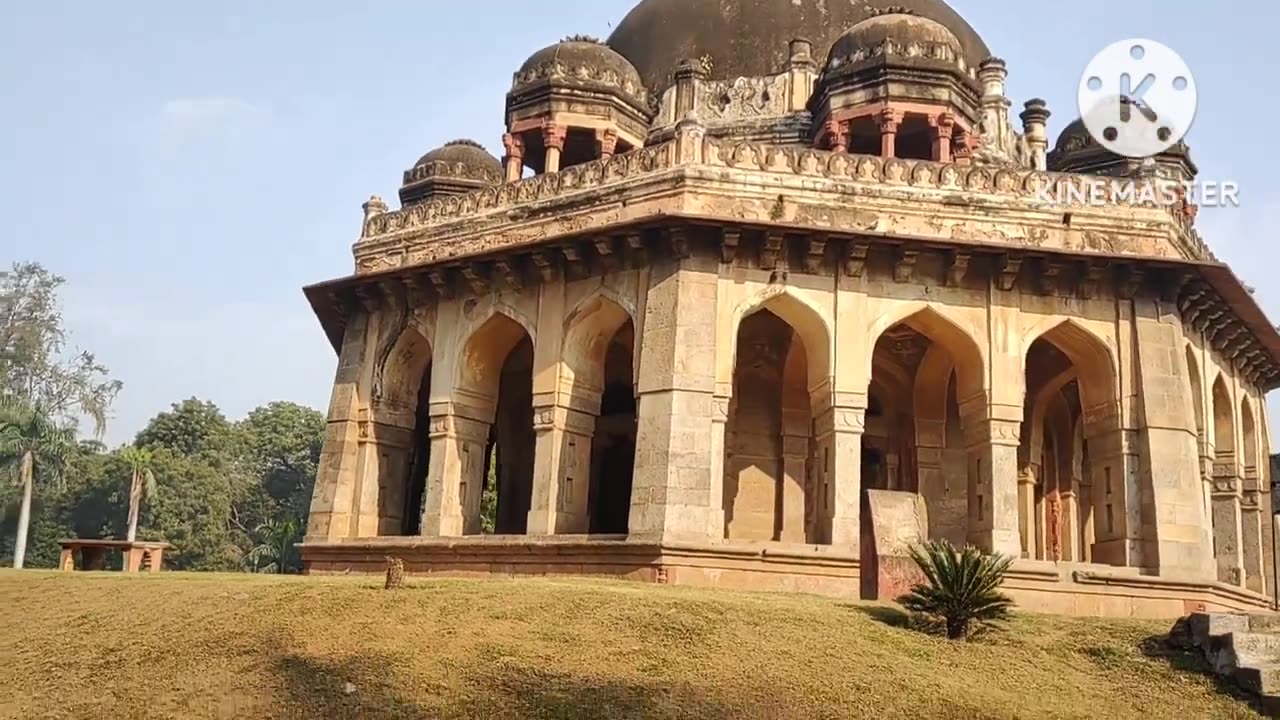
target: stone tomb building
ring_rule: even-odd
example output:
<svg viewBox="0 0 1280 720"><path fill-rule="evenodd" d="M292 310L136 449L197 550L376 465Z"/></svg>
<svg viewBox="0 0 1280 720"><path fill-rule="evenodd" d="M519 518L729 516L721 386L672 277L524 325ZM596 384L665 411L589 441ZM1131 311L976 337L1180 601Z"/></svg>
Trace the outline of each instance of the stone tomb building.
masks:
<svg viewBox="0 0 1280 720"><path fill-rule="evenodd" d="M1035 99L1012 119L1004 64L942 0L844 3L786 0L643 0L606 43L576 36L535 53L513 75L500 160L469 140L432 150L405 172L398 211L375 197L367 203L352 276L306 289L339 358L325 446L303 553L308 572L376 571L393 554L413 573L596 574L675 583L887 597L898 589L906 545L940 537L1016 557L1007 590L1027 609L1086 614L1173 616L1192 608L1265 608L1273 567L1265 393L1280 384L1280 336L1240 280L1213 256L1195 229L1196 207L1139 196L1089 204L1081 191L1098 176L1129 177L1144 187L1197 173L1184 144L1142 163L1108 155L1074 122L1050 149L1047 107ZM494 528L485 528L482 502L496 492ZM1045 187L1068 201L1046 203Z"/></svg>

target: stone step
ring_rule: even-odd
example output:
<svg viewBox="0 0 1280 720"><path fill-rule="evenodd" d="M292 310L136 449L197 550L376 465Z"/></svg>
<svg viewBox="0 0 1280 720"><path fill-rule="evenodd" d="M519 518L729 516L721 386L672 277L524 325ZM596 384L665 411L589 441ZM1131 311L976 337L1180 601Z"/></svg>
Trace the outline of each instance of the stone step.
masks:
<svg viewBox="0 0 1280 720"><path fill-rule="evenodd" d="M1233 634L1232 643L1240 665L1259 664L1248 660L1252 659L1280 662L1280 634L1251 632Z"/></svg>
<svg viewBox="0 0 1280 720"><path fill-rule="evenodd" d="M1271 663L1262 665L1238 668L1233 674L1235 680L1243 688L1262 697L1280 701L1280 663Z"/></svg>
<svg viewBox="0 0 1280 720"><path fill-rule="evenodd" d="M1272 633L1280 634L1280 614L1268 614L1264 615L1258 614L1249 616L1249 629L1251 632Z"/></svg>

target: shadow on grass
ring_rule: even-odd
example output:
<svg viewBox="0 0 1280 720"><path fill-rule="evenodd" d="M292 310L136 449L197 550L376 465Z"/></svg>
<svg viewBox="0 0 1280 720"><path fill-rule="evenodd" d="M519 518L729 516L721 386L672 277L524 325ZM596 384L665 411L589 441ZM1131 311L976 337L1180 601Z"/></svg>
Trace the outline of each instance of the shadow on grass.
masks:
<svg viewBox="0 0 1280 720"><path fill-rule="evenodd" d="M334 660L323 660L284 652L273 660L273 669L281 681L286 693L285 703L286 717L309 718L413 720L431 717L427 709L413 700L402 696L400 688L387 671L395 664L393 659L374 655L360 656Z"/></svg>
<svg viewBox="0 0 1280 720"><path fill-rule="evenodd" d="M507 666L498 668L491 674L472 678L468 707L452 707L453 716L473 718L552 720L583 720L599 718L655 719L696 718L782 718L781 713L764 708L732 706L700 689L684 683L660 683L628 682L615 679L578 677L536 668Z"/></svg>
<svg viewBox="0 0 1280 720"><path fill-rule="evenodd" d="M1182 649L1170 645L1166 635L1154 635L1144 639L1140 648L1143 655L1149 658L1165 662L1174 670L1202 676L1212 683L1217 692L1244 702L1254 710L1265 716L1265 713L1257 697L1246 691L1231 680L1215 673L1207 660L1197 651Z"/></svg>
<svg viewBox="0 0 1280 720"><path fill-rule="evenodd" d="M889 606L869 605L841 604L842 608L850 609L864 615L877 622L899 629L916 629L916 621L910 614L901 609Z"/></svg>

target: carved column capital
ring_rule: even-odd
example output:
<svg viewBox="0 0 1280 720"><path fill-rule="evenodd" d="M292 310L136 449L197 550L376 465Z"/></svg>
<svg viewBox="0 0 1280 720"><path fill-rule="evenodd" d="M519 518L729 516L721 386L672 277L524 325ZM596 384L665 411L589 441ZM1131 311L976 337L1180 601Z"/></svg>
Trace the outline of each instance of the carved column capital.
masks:
<svg viewBox="0 0 1280 720"><path fill-rule="evenodd" d="M875 116L877 123L882 134L895 134L898 130L902 121L902 113L894 108L885 108L878 112Z"/></svg>
<svg viewBox="0 0 1280 720"><path fill-rule="evenodd" d="M928 122L929 126L932 130L935 137L943 137L950 138L955 127L955 118L951 113L944 111L929 117Z"/></svg>
<svg viewBox="0 0 1280 720"><path fill-rule="evenodd" d="M506 158L512 158L523 159L525 151L525 143L522 136L510 133L504 133L502 141Z"/></svg>
<svg viewBox="0 0 1280 720"><path fill-rule="evenodd" d="M828 119L824 125L824 129L823 134L825 139L825 143L827 148L837 152L848 152L848 123L832 119Z"/></svg>
<svg viewBox="0 0 1280 720"><path fill-rule="evenodd" d="M544 146L549 149L563 150L567 132L567 126L553 123L549 121L542 125L542 131Z"/></svg>
<svg viewBox="0 0 1280 720"><path fill-rule="evenodd" d="M616 152L618 140L618 135L617 130L613 128L597 130L595 136L598 151L601 158L606 159L611 158Z"/></svg>

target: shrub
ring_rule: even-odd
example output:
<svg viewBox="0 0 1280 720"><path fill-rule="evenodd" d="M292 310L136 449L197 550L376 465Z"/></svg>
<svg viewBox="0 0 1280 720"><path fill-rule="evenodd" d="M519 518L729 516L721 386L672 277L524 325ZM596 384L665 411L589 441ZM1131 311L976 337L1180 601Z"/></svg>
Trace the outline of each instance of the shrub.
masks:
<svg viewBox="0 0 1280 720"><path fill-rule="evenodd" d="M931 541L911 549L912 558L925 576L925 582L915 585L911 592L898 600L907 610L927 617L943 625L949 639L966 639L975 625L989 625L1005 620L1014 602L998 590L1013 560L1009 557L987 554L971 546L960 551L946 541Z"/></svg>

